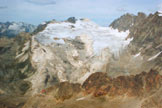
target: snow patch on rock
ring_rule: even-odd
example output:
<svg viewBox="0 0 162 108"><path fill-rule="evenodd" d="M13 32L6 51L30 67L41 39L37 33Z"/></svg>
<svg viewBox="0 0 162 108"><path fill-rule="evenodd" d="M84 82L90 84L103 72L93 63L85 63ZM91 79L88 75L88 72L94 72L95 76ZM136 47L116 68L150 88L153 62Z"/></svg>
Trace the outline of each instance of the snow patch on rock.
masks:
<svg viewBox="0 0 162 108"><path fill-rule="evenodd" d="M135 58L141 55L141 52L137 53L135 56L134 54L134 58Z"/></svg>
<svg viewBox="0 0 162 108"><path fill-rule="evenodd" d="M162 51L153 56L148 59L148 61L150 61L158 57L162 52Z"/></svg>
<svg viewBox="0 0 162 108"><path fill-rule="evenodd" d="M80 101L85 99L87 97L83 97L76 99L76 101Z"/></svg>

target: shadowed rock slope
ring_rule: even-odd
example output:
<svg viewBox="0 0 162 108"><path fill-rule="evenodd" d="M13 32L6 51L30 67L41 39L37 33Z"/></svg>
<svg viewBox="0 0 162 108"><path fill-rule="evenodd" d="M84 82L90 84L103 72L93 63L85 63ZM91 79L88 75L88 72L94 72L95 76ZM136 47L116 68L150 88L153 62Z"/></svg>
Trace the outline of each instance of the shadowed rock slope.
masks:
<svg viewBox="0 0 162 108"><path fill-rule="evenodd" d="M17 92L18 94L22 94L26 92L30 85L31 84L26 81L24 81L24 80L27 76L33 72L33 69L30 62L30 58L29 58L24 61L20 63L16 58L16 55L23 46L26 41L29 40L30 40L30 34L23 33L18 36L14 38L11 39L7 38L0 38L0 90L4 91L5 92L1 93L0 94L12 94L13 92ZM26 71L25 69L23 73L21 70L25 67L26 67ZM26 54L30 54L30 50L29 52L26 52Z"/></svg>
<svg viewBox="0 0 162 108"><path fill-rule="evenodd" d="M136 25L135 25L130 29L130 33L128 37L128 38L132 38L133 36L133 40L130 45L129 44L132 54L136 55L137 54L144 56L143 57L143 61L145 61L146 62L142 65L148 65L148 69L152 68L158 70L162 75L161 70L162 72L162 17L158 15L160 14L157 11L155 14L151 14L140 23Z"/></svg>

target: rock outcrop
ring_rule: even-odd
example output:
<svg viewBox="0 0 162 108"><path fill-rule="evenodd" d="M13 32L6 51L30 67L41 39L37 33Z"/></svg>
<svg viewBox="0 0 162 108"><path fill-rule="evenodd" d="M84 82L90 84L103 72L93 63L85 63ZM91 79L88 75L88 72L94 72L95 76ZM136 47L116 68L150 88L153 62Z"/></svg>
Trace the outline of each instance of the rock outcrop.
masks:
<svg viewBox="0 0 162 108"><path fill-rule="evenodd" d="M67 21L72 23L76 23L77 19L75 17L71 17L67 19Z"/></svg>
<svg viewBox="0 0 162 108"><path fill-rule="evenodd" d="M143 72L139 74L130 76L121 76L114 78L109 77L105 74L107 73L102 73L100 72L92 74L83 84L83 88L85 88L86 92L89 93L93 93L93 95L97 97L99 96L106 95L106 94L110 96L117 96L126 94L129 96L142 96L149 95L154 91L156 91L161 88L162 84L162 76L157 72L153 70L149 70L151 71L147 73L145 72Z"/></svg>

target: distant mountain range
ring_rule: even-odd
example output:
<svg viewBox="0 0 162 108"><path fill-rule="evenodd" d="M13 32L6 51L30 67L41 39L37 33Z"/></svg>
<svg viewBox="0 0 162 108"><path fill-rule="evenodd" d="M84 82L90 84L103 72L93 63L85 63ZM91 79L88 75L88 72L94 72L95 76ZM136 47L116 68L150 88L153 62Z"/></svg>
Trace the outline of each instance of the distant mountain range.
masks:
<svg viewBox="0 0 162 108"><path fill-rule="evenodd" d="M0 37L6 36L9 37L14 37L20 33L22 32L26 32L30 33L34 31L36 28L36 26L31 24L29 24L22 22L6 22L4 23L0 22Z"/></svg>

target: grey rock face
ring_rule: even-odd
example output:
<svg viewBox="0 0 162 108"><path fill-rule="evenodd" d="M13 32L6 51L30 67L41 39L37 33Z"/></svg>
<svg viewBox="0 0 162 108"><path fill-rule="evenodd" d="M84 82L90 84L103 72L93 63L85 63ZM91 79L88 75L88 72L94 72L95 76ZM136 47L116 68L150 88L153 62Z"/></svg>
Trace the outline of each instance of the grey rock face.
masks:
<svg viewBox="0 0 162 108"><path fill-rule="evenodd" d="M115 28L113 29L118 29L120 31L125 31L130 29L131 27L137 23L140 23L145 17L146 19L146 15L143 13L139 12L137 16L132 14L130 14L128 13L113 21L110 25L110 27Z"/></svg>

